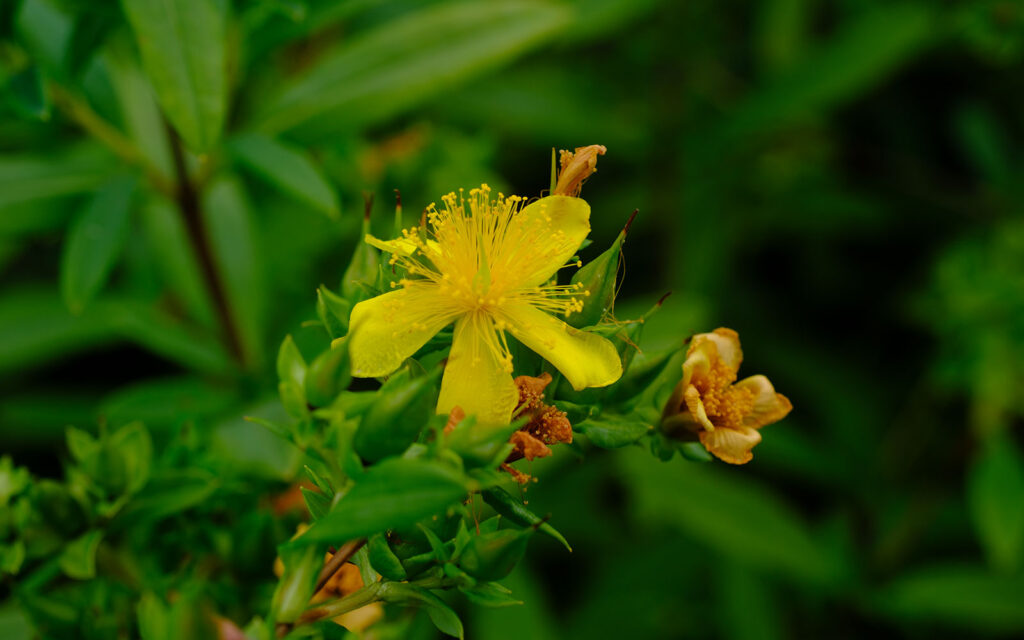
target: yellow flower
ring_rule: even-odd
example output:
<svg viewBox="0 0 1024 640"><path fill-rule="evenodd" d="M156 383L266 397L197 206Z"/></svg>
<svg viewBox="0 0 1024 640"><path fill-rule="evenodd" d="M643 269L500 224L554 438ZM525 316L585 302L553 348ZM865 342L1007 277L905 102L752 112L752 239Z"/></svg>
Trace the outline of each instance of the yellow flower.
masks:
<svg viewBox="0 0 1024 640"><path fill-rule="evenodd" d="M742 357L738 334L731 329L720 328L711 333L697 334L692 340L683 367L683 377L668 403L664 425L668 429L681 426L697 433L700 441L708 451L723 461L734 464L744 464L752 459L751 449L761 441L760 428L780 420L791 411L792 405L786 397L776 392L767 378L762 375L755 375L735 383Z"/></svg>
<svg viewBox="0 0 1024 640"><path fill-rule="evenodd" d="M432 204L427 211L427 227L405 230L401 238L385 242L368 235L366 241L392 254L391 263L409 275L391 286L397 289L354 306L349 339L353 376L372 377L390 374L440 330L454 322L454 339L442 381L437 413L447 415L456 405L486 424L508 423L519 396L512 377L512 359L506 337L512 336L556 366L575 389L605 386L617 381L622 372L620 359L612 343L600 336L572 328L551 314L569 315L581 308L582 285L554 285L553 276L574 255L589 232L590 206L580 198L554 194L525 206L525 199L515 196L491 198L491 189L485 185L468 193L445 195L441 209Z"/></svg>

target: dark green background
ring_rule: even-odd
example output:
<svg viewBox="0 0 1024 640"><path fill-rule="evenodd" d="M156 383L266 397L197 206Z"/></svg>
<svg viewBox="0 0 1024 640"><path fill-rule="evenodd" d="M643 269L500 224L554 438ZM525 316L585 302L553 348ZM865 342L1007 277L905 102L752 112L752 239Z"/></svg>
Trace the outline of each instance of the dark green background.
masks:
<svg viewBox="0 0 1024 640"><path fill-rule="evenodd" d="M598 143L609 147L582 193L593 207L593 255L609 244L634 208L640 213L627 241L618 317L637 316L668 290L673 294L647 328L645 350L676 345L689 335L724 325L738 330L747 354L741 374L765 373L796 405L788 419L766 428L749 466L656 461L646 451L588 451L583 460L566 448L527 469L539 476L526 495L575 545L571 556L546 538L532 543L527 563L507 582L527 604L510 610L463 609L471 638L663 638L974 637L1024 633L1024 466L1018 449L1024 394L1024 83L1024 7L1012 1L922 2L775 0L740 2L621 0L509 3L259 1L204 4L229 13L221 42L200 46L197 56L224 56L225 127L197 133L178 128L194 178L229 319L219 313L178 205L157 195L152 181L138 180L123 219L100 217L116 230L76 262L71 248L97 188L116 198L117 180L143 175L82 124L81 106L108 124L173 182L167 138L121 5L67 0L6 0L0 15L4 94L0 122L0 448L41 476L61 475L64 429L143 420L160 441L186 427L206 444L224 478L250 488L249 503L213 498L206 511L181 515L177 527L220 527L236 540L246 536L236 515L295 477L295 460L241 414L279 415L272 364L276 347L289 331L312 354L323 345L322 331L307 327L320 283L337 288L358 234L364 191L375 195L374 230L391 233L394 189L401 189L407 222L448 190L480 184L533 198L548 187L551 149ZM282 160L253 142L254 133L287 143L330 188L316 197L281 182ZM203 596L242 623L267 607L260 589L225 595L222 577ZM257 566L247 584L271 583L272 540L246 560ZM14 609L4 608L3 624L17 625Z"/></svg>

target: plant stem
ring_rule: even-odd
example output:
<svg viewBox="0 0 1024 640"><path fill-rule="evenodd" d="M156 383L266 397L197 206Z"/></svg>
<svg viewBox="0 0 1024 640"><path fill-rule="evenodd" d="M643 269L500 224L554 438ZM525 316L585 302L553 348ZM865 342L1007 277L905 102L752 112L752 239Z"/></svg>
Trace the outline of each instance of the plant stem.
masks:
<svg viewBox="0 0 1024 640"><path fill-rule="evenodd" d="M366 542L366 538L361 538L346 543L339 548L325 565L320 573L314 590L314 594L319 592L336 572L340 569L342 565L350 559Z"/></svg>
<svg viewBox="0 0 1024 640"><path fill-rule="evenodd" d="M169 137L177 183L175 199L182 214L188 235L198 258L203 277L207 284L222 328L226 336L229 348L238 362L244 363L244 351L231 313L226 291L215 263L213 250L203 217L200 200L189 175L180 139L169 123L165 122L166 130Z"/></svg>
<svg viewBox="0 0 1024 640"><path fill-rule="evenodd" d="M322 604L308 610L299 618L298 624L305 624L326 618L333 618L348 612L378 601L385 584L384 582L375 582L339 599Z"/></svg>
<svg viewBox="0 0 1024 640"><path fill-rule="evenodd" d="M173 197L175 193L174 185L140 153L132 141L94 111L85 100L52 81L48 86L51 95L58 108L87 133L110 149L113 153L127 163L140 167L154 187L169 197Z"/></svg>

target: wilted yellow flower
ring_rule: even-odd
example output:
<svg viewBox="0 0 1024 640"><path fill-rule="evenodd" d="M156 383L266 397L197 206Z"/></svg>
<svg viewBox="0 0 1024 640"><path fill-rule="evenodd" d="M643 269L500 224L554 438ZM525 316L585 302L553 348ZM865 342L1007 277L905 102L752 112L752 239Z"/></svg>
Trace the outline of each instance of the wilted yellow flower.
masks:
<svg viewBox="0 0 1024 640"><path fill-rule="evenodd" d="M601 336L571 328L552 314L567 316L581 308L582 285L554 285L553 278L578 249L589 232L590 206L582 199L555 194L526 205L523 197L499 195L492 200L490 187L484 185L465 194L450 193L443 198L443 209L431 204L427 211L427 228L406 229L401 238L385 242L368 235L366 241L392 254L391 263L403 269L408 276L391 285L397 289L358 304L352 310L349 341L353 376L372 377L390 374L440 330L454 322L454 339L442 383L437 413L448 414L456 405L485 424L508 423L518 400L507 336L512 336L556 366L576 390L613 384L622 374L620 358L611 342Z"/></svg>
<svg viewBox="0 0 1024 640"><path fill-rule="evenodd" d="M719 328L713 332L695 335L692 340L683 367L683 378L674 391L665 410L664 426L669 429L681 426L697 434L701 442L708 451L723 461L734 464L744 464L752 459L751 449L761 441L760 428L782 419L791 411L792 405L786 397L776 392L766 376L755 375L735 383L742 357L738 334L731 329Z"/></svg>

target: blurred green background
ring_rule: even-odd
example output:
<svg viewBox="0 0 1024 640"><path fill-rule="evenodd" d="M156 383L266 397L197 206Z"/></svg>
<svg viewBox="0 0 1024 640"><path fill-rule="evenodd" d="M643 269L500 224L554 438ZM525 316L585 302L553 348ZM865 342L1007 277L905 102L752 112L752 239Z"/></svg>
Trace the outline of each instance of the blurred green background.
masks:
<svg viewBox="0 0 1024 640"><path fill-rule="evenodd" d="M274 544L290 534L268 505L297 476L296 457L242 415L281 416L272 368L277 346L287 332L313 353L327 340L312 320L318 284L337 288L359 233L365 193L375 195L372 226L382 237L392 231L394 189L401 189L407 225L444 192L481 183L533 198L548 187L551 149L601 143L609 148L582 194L593 206L593 255L610 243L635 207L640 213L627 241L618 317L637 316L668 290L673 294L645 332L645 350L677 345L690 334L726 325L739 331L747 355L741 374L765 373L797 407L784 422L765 428L753 462L742 468L653 459L644 451L563 450L528 469L539 478L526 495L572 541L574 553L539 538L509 584L526 604L512 609L462 609L470 638L729 638L985 637L1024 634L1024 476L1020 429L1024 406L1024 5L1008 0L946 2L581 0L479 3L297 0L174 1L2 0L0 15L0 450L41 477L61 477L65 428L145 422L165 456L195 455L218 479L201 503L167 516L157 549L194 554L146 571L180 586L241 624L266 609ZM0 635L26 632L8 579L0 589ZM221 558L199 570L204 552Z"/></svg>

